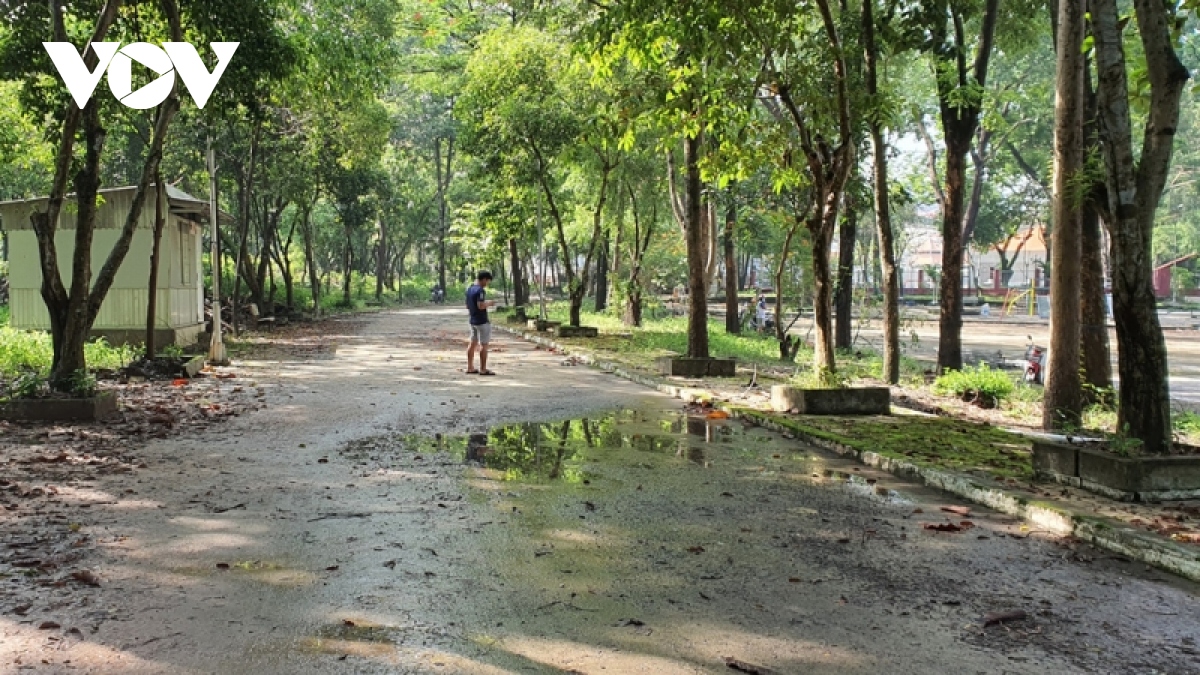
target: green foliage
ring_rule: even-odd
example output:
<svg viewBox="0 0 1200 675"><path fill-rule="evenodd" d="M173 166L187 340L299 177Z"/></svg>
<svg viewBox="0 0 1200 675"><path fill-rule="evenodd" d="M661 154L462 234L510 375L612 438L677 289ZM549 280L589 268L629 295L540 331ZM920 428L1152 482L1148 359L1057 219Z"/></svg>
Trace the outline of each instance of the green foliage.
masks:
<svg viewBox="0 0 1200 675"><path fill-rule="evenodd" d="M6 328L10 321L10 310L9 306L5 305L0 305L0 329Z"/></svg>
<svg viewBox="0 0 1200 675"><path fill-rule="evenodd" d="M1105 442L1106 448L1112 453L1124 457L1130 457L1140 455L1143 448L1143 441L1132 437L1129 432L1129 425L1126 423L1125 427L1115 434L1110 434L1106 437Z"/></svg>
<svg viewBox="0 0 1200 675"><path fill-rule="evenodd" d="M27 331L20 331L0 326L0 380L15 378L30 371L43 377L48 375L53 354L50 336L46 333ZM140 353L138 349L130 346L113 347L102 339L87 343L85 347L86 360L90 367L96 369L115 369L123 367L134 360Z"/></svg>
<svg viewBox="0 0 1200 675"><path fill-rule="evenodd" d="M990 403L989 407L1007 399L1012 395L1016 387L1011 376L1003 371L991 369L987 364L981 364L975 367L966 367L960 371L949 371L938 378L934 384L934 391L940 395L953 396L965 399L978 399Z"/></svg>
<svg viewBox="0 0 1200 675"><path fill-rule="evenodd" d="M1171 269L1171 287L1174 294L1177 299L1185 296L1187 292L1193 290L1196 286L1196 276L1192 271L1180 266Z"/></svg>
<svg viewBox="0 0 1200 675"><path fill-rule="evenodd" d="M796 386L805 389L841 389L849 386L852 378L845 372L840 370L831 372L827 369L814 369L793 377L792 383Z"/></svg>
<svg viewBox="0 0 1200 675"><path fill-rule="evenodd" d="M1200 441L1200 413L1189 411L1180 411L1173 414L1173 425L1176 432L1189 438L1194 442Z"/></svg>

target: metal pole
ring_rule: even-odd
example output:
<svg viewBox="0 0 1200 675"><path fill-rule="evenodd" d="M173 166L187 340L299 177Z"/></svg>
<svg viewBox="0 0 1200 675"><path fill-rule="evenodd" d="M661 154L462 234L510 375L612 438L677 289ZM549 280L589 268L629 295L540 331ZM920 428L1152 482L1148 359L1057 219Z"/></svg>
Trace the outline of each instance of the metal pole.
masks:
<svg viewBox="0 0 1200 675"><path fill-rule="evenodd" d="M207 162L210 179L209 217L212 233L211 249L213 328L208 359L210 365L228 365L229 362L222 336L222 320L220 286L221 272L219 238L219 213L215 153L210 135L207 144Z"/></svg>

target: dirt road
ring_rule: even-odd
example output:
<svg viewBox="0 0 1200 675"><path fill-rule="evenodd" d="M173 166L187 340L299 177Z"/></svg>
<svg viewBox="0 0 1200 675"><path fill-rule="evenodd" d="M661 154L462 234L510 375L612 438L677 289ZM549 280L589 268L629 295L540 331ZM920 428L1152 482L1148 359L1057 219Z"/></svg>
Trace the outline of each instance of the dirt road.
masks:
<svg viewBox="0 0 1200 675"><path fill-rule="evenodd" d="M265 390L266 408L201 434L131 448L146 466L64 494L84 505L78 525L103 545L87 562L100 586L47 586L21 608L0 592L0 673L733 673L727 663L779 673L1200 673L1200 589L1076 544L1048 539L1001 515L963 508L946 497L822 455L762 430L687 417L673 401L504 337L492 363L497 379L462 374L462 319L452 310L412 310L330 324L337 347L244 364L242 379ZM987 616L1014 612L1025 617L985 626Z"/></svg>

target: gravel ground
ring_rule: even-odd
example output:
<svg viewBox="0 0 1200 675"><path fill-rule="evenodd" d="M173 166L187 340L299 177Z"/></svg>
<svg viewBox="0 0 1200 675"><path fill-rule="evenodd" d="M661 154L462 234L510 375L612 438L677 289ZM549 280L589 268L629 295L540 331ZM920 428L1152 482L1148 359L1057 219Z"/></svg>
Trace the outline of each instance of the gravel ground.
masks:
<svg viewBox="0 0 1200 675"><path fill-rule="evenodd" d="M214 427L127 448L129 466L57 498L80 511L61 527L90 541L62 571L90 572L82 578L25 576L6 557L0 568L0 672L185 673L721 673L734 664L779 673L1200 673L1198 588L1069 541L1047 538L995 513L949 513L947 497L810 451L775 435L723 421L686 421L676 402L501 335L492 365L498 378L463 375L463 321L456 311L428 309L330 322L316 343L277 345L238 367L267 406ZM539 449L564 461L554 477L518 475L485 454L483 467L463 464L464 437L515 422L572 421L577 432ZM1014 611L1026 617L985 627L986 615ZM925 528L949 523L965 529L946 533Z"/></svg>

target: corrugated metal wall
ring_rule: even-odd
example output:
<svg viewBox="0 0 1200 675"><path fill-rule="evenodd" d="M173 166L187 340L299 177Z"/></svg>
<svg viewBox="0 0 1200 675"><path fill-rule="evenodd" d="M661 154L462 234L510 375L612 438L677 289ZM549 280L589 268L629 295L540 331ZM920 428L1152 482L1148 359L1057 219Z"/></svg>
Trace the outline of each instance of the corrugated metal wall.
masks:
<svg viewBox="0 0 1200 675"><path fill-rule="evenodd" d="M157 324L165 328L191 327L202 322L201 229L186 221L172 216L162 239L158 287ZM154 211L153 196L148 201L126 257L103 304L95 325L97 329L144 329ZM11 326L23 329L49 329L49 319L40 293L41 273L36 237L29 228L13 227L14 223L27 222L31 205L12 205L4 208L3 215L10 243ZM106 195L106 202L99 211L92 249L92 268L93 280L102 267L118 238L132 199L132 193ZM55 237L63 283L70 285L75 232L71 229L59 229ZM64 213L59 223L75 216Z"/></svg>
<svg viewBox="0 0 1200 675"><path fill-rule="evenodd" d="M95 330L119 330L141 329L145 327L145 316L148 294L145 289L114 289L107 294L94 326ZM158 293L156 325L161 328L189 327L201 323L194 291L189 289L161 289ZM13 289L11 297L11 324L14 328L26 330L49 330L49 317L38 289Z"/></svg>

